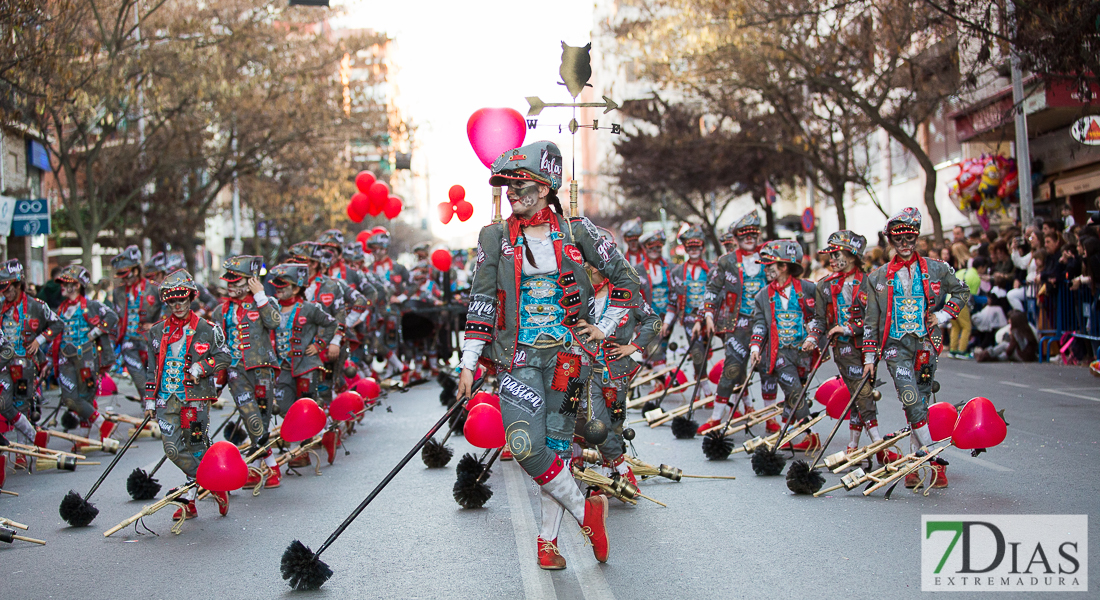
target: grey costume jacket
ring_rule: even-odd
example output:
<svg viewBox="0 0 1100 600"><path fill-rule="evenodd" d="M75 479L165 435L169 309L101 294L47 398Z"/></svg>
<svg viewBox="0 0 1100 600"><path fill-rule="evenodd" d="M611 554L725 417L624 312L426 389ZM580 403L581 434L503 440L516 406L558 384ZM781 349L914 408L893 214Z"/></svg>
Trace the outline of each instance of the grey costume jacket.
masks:
<svg viewBox="0 0 1100 600"><path fill-rule="evenodd" d="M704 300L704 314L714 319L717 333L728 333L735 330L740 312L740 306L742 290L742 267L735 252L731 252L719 257L714 266L709 272Z"/></svg>
<svg viewBox="0 0 1100 600"><path fill-rule="evenodd" d="M632 344L640 350L647 352L652 352L653 348L648 347L658 340L662 326L662 319L651 308L648 303L642 301L639 306L635 306L626 313L618 323L614 333L609 341L619 344ZM605 360L609 377L613 380L632 376L641 366L628 355L614 360Z"/></svg>
<svg viewBox="0 0 1100 600"><path fill-rule="evenodd" d="M160 298L159 286L146 280L134 285L141 286L140 295L140 301L138 307L139 324L152 324L160 320L162 314L168 314L163 310L164 306ZM118 330L117 343L125 340L128 318L127 308L128 304L128 293L125 285L121 285L114 288L112 298L115 310L118 315L119 328ZM139 337L142 329L138 327Z"/></svg>
<svg viewBox="0 0 1100 600"><path fill-rule="evenodd" d="M226 326L226 317L230 310L235 311L236 324L240 332L238 341L241 351L242 366L245 370L261 367L279 367L279 360L272 343L273 333L280 327L281 315L276 299L270 298L263 306L257 306L251 294L241 299L239 303L226 300L214 310L212 318L228 334Z"/></svg>
<svg viewBox="0 0 1100 600"><path fill-rule="evenodd" d="M20 329L24 349L40 335L44 338L45 342L39 346L40 356L45 356L48 349L47 344L52 343L54 339L60 336L64 329L64 324L56 313L42 301L31 297L24 292L20 300L16 303L23 316ZM30 357L37 363L41 363L38 357ZM17 310L14 305L8 310Z"/></svg>
<svg viewBox="0 0 1100 600"><path fill-rule="evenodd" d="M480 231L465 332L467 338L486 342L482 350L482 362L508 370L512 366L518 345L520 296L519 291L523 265L524 241L511 217L505 222L488 225ZM638 275L617 250L612 242L602 238L591 221L583 217L569 219L553 213L550 238L553 242L558 268L558 282L564 292L560 304L566 310L562 324L568 328L575 343L583 343L573 328L582 320L592 324L593 287L581 263L586 261L595 266L613 285L608 307L635 308L641 300ZM594 349L585 346L586 351L591 354Z"/></svg>
<svg viewBox="0 0 1100 600"><path fill-rule="evenodd" d="M84 298L83 317L90 328L98 328L103 334L94 339L88 340L82 348L67 347L63 340L63 336L58 336L54 342L55 347L51 352L54 358L55 369L58 353L65 356L73 356L77 354L87 356L89 352L96 352L96 359L98 366L101 370L108 369L114 365L116 359L113 336L118 327L119 318L116 312L108 305Z"/></svg>
<svg viewBox="0 0 1100 600"><path fill-rule="evenodd" d="M281 316L281 318L294 318L291 324L290 356L279 357L283 360L289 361L293 378L323 367L322 355L337 331L337 321L316 303L299 300L296 310ZM309 344L316 344L320 354L307 355L303 352Z"/></svg>
<svg viewBox="0 0 1100 600"><path fill-rule="evenodd" d="M186 351L184 359L184 370L189 371L195 363L201 365L201 373L196 383L184 378L185 401L216 401L217 392L214 374L228 367L230 360L230 356L225 345L225 338L221 328L191 312L190 320L185 329L186 343ZM146 368L147 380L144 398L146 409L153 409L160 385L165 355L168 347L168 337L170 333L170 316L156 323L146 336L151 346Z"/></svg>
<svg viewBox="0 0 1100 600"><path fill-rule="evenodd" d="M766 372L773 373L779 348L779 337L772 307L772 297L775 293L770 284L758 292L752 316L752 332L751 343L760 346L764 352ZM797 296L807 336L812 335L811 329L816 313L816 285L808 280L793 278L790 282Z"/></svg>

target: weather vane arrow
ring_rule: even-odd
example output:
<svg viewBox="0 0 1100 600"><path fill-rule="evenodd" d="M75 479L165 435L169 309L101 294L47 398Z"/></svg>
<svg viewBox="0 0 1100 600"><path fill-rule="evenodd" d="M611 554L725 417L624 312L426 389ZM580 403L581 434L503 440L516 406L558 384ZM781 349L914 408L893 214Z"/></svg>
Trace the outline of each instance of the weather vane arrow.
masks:
<svg viewBox="0 0 1100 600"><path fill-rule="evenodd" d="M619 108L619 105L610 98L603 96L604 102L576 103L546 103L536 96L525 97L530 106L527 116L531 117L539 115L544 108L551 107L591 107L604 108L603 114L607 114L611 111Z"/></svg>

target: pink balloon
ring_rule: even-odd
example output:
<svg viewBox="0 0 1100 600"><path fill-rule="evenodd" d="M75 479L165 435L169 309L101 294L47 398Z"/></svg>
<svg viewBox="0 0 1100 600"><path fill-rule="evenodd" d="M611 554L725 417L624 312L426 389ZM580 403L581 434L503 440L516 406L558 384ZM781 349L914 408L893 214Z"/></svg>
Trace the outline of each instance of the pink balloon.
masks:
<svg viewBox="0 0 1100 600"><path fill-rule="evenodd" d="M841 387L846 387L840 376L835 376L821 384L815 392L814 399L819 403L827 407L834 392Z"/></svg>
<svg viewBox="0 0 1100 600"><path fill-rule="evenodd" d="M489 404L499 411L500 409L500 404L499 397L487 392L477 392L469 401L467 405L467 410L471 410L476 406L483 403L487 403Z"/></svg>
<svg viewBox="0 0 1100 600"><path fill-rule="evenodd" d="M708 375L708 379L714 384L716 385L720 382L721 378L724 368L724 359L722 359L712 367Z"/></svg>
<svg viewBox="0 0 1100 600"><path fill-rule="evenodd" d="M433 266L440 271L446 271L450 269L452 262L452 257L449 251L441 248L434 251L431 255L431 261Z"/></svg>
<svg viewBox="0 0 1100 600"><path fill-rule="evenodd" d="M465 195L465 190L461 185L455 184L449 188L448 192L448 196L450 203L454 204L464 199Z"/></svg>
<svg viewBox="0 0 1100 600"><path fill-rule="evenodd" d="M355 205L349 202L346 208L347 215L349 219L353 222L358 223L364 219L365 215L357 211Z"/></svg>
<svg viewBox="0 0 1100 600"><path fill-rule="evenodd" d="M522 145L526 132L526 124L522 115L516 110L509 108L483 108L474 112L470 117L467 124L468 138L475 153L483 164L488 168L501 153Z"/></svg>
<svg viewBox="0 0 1100 600"><path fill-rule="evenodd" d="M992 402L986 398L976 397L967 402L960 414L952 435L954 445L961 449L968 449L989 448L1000 444L1006 438L1007 432L1006 423L998 413Z"/></svg>
<svg viewBox="0 0 1100 600"><path fill-rule="evenodd" d="M443 202L438 204L438 208L440 220L443 224L449 224L455 213L455 206L448 202Z"/></svg>
<svg viewBox="0 0 1100 600"><path fill-rule="evenodd" d="M329 407L329 415L335 421L346 421L355 418L358 412L362 411L365 406L363 398L357 393L353 391L345 391L335 397Z"/></svg>
<svg viewBox="0 0 1100 600"><path fill-rule="evenodd" d="M463 429L463 434L467 441L476 447L485 449L502 447L505 443L505 433L501 413L488 402L483 402L470 410Z"/></svg>
<svg viewBox="0 0 1100 600"><path fill-rule="evenodd" d="M472 216L474 208L472 204L464 199L454 205L455 209L455 213L461 222L465 222Z"/></svg>
<svg viewBox="0 0 1100 600"><path fill-rule="evenodd" d="M387 204L390 192L389 186L383 182L375 182L370 188L367 194L369 200L367 213L372 216L376 216L382 212Z"/></svg>
<svg viewBox="0 0 1100 600"><path fill-rule="evenodd" d="M938 442L951 437L958 417L957 409L951 404L947 402L938 402L928 407L928 421L929 431L933 441Z"/></svg>
<svg viewBox="0 0 1100 600"><path fill-rule="evenodd" d="M292 404L286 413L279 435L287 442L299 442L317 435L324 427L326 423L326 416L324 411L319 407L315 401L309 398L301 398Z"/></svg>

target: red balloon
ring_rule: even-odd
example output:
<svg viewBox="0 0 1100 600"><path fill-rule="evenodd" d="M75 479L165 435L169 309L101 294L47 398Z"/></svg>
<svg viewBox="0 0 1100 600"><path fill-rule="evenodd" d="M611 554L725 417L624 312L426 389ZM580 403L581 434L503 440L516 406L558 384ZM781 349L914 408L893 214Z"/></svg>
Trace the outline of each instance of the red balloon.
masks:
<svg viewBox="0 0 1100 600"><path fill-rule="evenodd" d="M724 367L724 359L722 359L712 367L708 375L708 379L717 386L720 381Z"/></svg>
<svg viewBox="0 0 1100 600"><path fill-rule="evenodd" d="M372 184L367 194L369 202L367 212L372 216L376 216L382 212L385 207L389 197L390 191L389 186L383 182L377 182Z"/></svg>
<svg viewBox="0 0 1100 600"><path fill-rule="evenodd" d="M434 267L441 271L446 271L450 269L452 261L451 253L445 249L436 249L431 255L431 260Z"/></svg>
<svg viewBox="0 0 1100 600"><path fill-rule="evenodd" d="M475 153L487 169L497 157L504 152L522 145L526 132L526 124L523 116L516 110L509 108L483 108L474 112L470 117L467 124L468 138Z"/></svg>
<svg viewBox="0 0 1100 600"><path fill-rule="evenodd" d="M315 401L309 398L301 398L292 404L286 414L279 434L285 441L293 443L308 439L318 434L324 428L326 421L326 416L324 412Z"/></svg>
<svg viewBox="0 0 1100 600"><path fill-rule="evenodd" d="M470 202L462 200L455 204L455 213L461 222L465 222L472 216L474 208Z"/></svg>
<svg viewBox="0 0 1100 600"><path fill-rule="evenodd" d="M993 447L1003 442L1007 434L1007 427L1005 422L997 412L992 402L986 398L976 397L969 401L962 409L952 435L954 445L961 449L976 449Z"/></svg>
<svg viewBox="0 0 1100 600"><path fill-rule="evenodd" d="M248 477L248 469L237 447L232 443L223 440L214 443L204 454L197 469L196 478L199 485L208 490L216 492L226 492L239 489L244 485Z"/></svg>
<svg viewBox="0 0 1100 600"><path fill-rule="evenodd" d="M356 236L356 240L366 249L367 242L371 235L371 231L360 231Z"/></svg>
<svg viewBox="0 0 1100 600"><path fill-rule="evenodd" d="M505 443L505 433L501 413L488 402L479 404L470 410L463 429L463 433L467 441L476 447L486 449L503 447Z"/></svg>
<svg viewBox="0 0 1100 600"><path fill-rule="evenodd" d="M841 387L846 388L845 384L839 376L835 376L827 380L820 385L815 392L814 397L815 401L827 407L834 392Z"/></svg>
<svg viewBox="0 0 1100 600"><path fill-rule="evenodd" d="M349 202L346 209L347 215L349 219L353 222L358 223L364 219L365 215L358 212L353 204Z"/></svg>
<svg viewBox="0 0 1100 600"><path fill-rule="evenodd" d="M356 212L363 215L367 214L367 210L369 207L369 199L367 194L359 192L353 195L350 202L352 207L356 210Z"/></svg>
<svg viewBox="0 0 1100 600"><path fill-rule="evenodd" d="M688 380L686 374L682 370L678 370L673 373L668 374L664 379L664 385L670 387L674 385L687 383Z"/></svg>
<svg viewBox="0 0 1100 600"><path fill-rule="evenodd" d="M345 391L335 397L329 407L329 415L335 421L345 421L353 419L357 417L357 413L361 411L365 408L365 403L362 397L357 393L353 391Z"/></svg>
<svg viewBox="0 0 1100 600"><path fill-rule="evenodd" d="M467 405L467 411L471 410L476 406L483 403L486 403L492 406L499 411L500 409L500 401L498 396L487 392L477 392L469 401Z"/></svg>
<svg viewBox="0 0 1100 600"><path fill-rule="evenodd" d="M438 204L438 208L440 221L444 224L449 224L455 213L455 206L448 202L443 202Z"/></svg>
<svg viewBox="0 0 1100 600"><path fill-rule="evenodd" d="M826 405L826 412L831 418L838 419L845 419L849 418L850 410L846 411L851 398L846 385L842 385L833 391Z"/></svg>
<svg viewBox="0 0 1100 600"><path fill-rule="evenodd" d="M951 404L947 402L938 402L928 407L928 423L930 434L934 442L938 442L951 437L958 418L958 413L956 408Z"/></svg>
<svg viewBox="0 0 1100 600"><path fill-rule="evenodd" d="M389 219L394 219L399 215L403 208L403 204L400 198L393 196L389 197L384 209L385 216Z"/></svg>
<svg viewBox="0 0 1100 600"><path fill-rule="evenodd" d="M448 197L451 204L456 203L464 199L465 195L465 189L460 185L457 184L450 187L448 191Z"/></svg>
<svg viewBox="0 0 1100 600"><path fill-rule="evenodd" d="M355 182L356 186L359 191L365 194L376 180L374 174L369 171L362 171L356 175Z"/></svg>
<svg viewBox="0 0 1100 600"><path fill-rule="evenodd" d="M372 400L376 399L381 393L381 388L377 381L372 378L366 378L357 383L355 390L362 397Z"/></svg>

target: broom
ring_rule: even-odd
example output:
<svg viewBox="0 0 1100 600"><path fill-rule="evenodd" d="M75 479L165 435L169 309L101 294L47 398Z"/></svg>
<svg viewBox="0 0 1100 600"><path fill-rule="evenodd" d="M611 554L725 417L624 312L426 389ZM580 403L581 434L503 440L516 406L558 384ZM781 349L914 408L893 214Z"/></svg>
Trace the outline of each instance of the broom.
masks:
<svg viewBox="0 0 1100 600"><path fill-rule="evenodd" d="M320 560L321 555L346 529L381 491L408 463L423 446L447 421L465 407L466 398L453 405L413 447L327 539L315 553L298 540L293 540L282 555L281 564L281 576L288 581L292 589L298 590L319 589L334 573L329 566ZM472 388L476 390L480 385L480 381Z"/></svg>
<svg viewBox="0 0 1100 600"><path fill-rule="evenodd" d="M629 455L624 455L624 459L631 465L631 469L636 476L645 478L657 476L666 478L672 481L679 482L683 478L714 479L735 480L736 478L732 476L714 476L692 475L684 474L681 469L664 464L656 467Z"/></svg>
<svg viewBox="0 0 1100 600"><path fill-rule="evenodd" d="M442 441L438 442L431 438L425 443L421 453L422 462L429 468L440 468L445 467L453 456L453 450L446 446L446 443L449 438L460 426L464 426L465 418L460 419L455 419L450 426Z"/></svg>
<svg viewBox="0 0 1100 600"><path fill-rule="evenodd" d="M481 508L492 497L493 493L491 489L485 482L491 474L491 467L500 455L503 449L502 447L496 450L486 465L478 461L461 469L456 469L458 475L452 491L455 501L465 509L472 509ZM467 453L464 457L474 458L471 454Z"/></svg>
<svg viewBox="0 0 1100 600"><path fill-rule="evenodd" d="M714 335L712 332L707 338L703 350L703 358L695 374L695 387L692 394L691 400L688 404L687 416L677 416L672 420L671 429L676 439L691 439L695 437L699 424L693 418L695 407L695 402L702 388L703 375L706 367L706 363L711 351L710 346ZM688 346L688 355L692 346Z"/></svg>
<svg viewBox="0 0 1100 600"><path fill-rule="evenodd" d="M675 379L675 375L670 375L665 384L664 389L657 401L649 400L644 403L642 410L643 415L651 412L660 408L665 398L669 393ZM674 374L680 372L685 361L690 355L690 348L698 338L698 334L694 334L689 341L688 349L683 356L677 366L672 372ZM687 389L685 387L680 389Z"/></svg>
<svg viewBox="0 0 1100 600"><path fill-rule="evenodd" d="M630 482L617 474L613 480L589 468L582 471L574 467L572 471L574 477L583 483L597 487L606 493L632 505L637 505L637 498L643 498L661 506L667 508L667 505L643 494Z"/></svg>
<svg viewBox="0 0 1100 600"><path fill-rule="evenodd" d="M59 514L70 526L81 527L89 525L100 512L89 500L113 469L123 455L129 448L151 419L151 415L147 415L133 431L123 447L117 452L111 462L88 492L85 497L81 497L77 492L70 490L63 499L59 508Z"/></svg>
<svg viewBox="0 0 1100 600"><path fill-rule="evenodd" d="M758 360L750 363L746 378L738 392L738 397L725 424L718 431L712 430L706 432L702 442L702 449L705 456L708 460L724 460L728 458L734 448L734 444L730 438L732 434L727 435L727 431L733 418L746 395L754 375Z"/></svg>
<svg viewBox="0 0 1100 600"><path fill-rule="evenodd" d="M140 468L136 468L128 475L126 487L131 498L135 500L150 500L156 497L162 487L158 480L152 477L166 461L168 456L162 456L152 470L148 472ZM224 429L239 409L235 405L231 412L213 432L210 437L215 438L222 429Z"/></svg>

